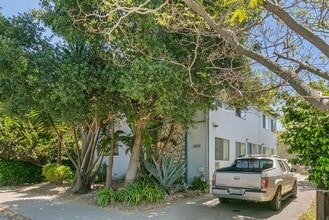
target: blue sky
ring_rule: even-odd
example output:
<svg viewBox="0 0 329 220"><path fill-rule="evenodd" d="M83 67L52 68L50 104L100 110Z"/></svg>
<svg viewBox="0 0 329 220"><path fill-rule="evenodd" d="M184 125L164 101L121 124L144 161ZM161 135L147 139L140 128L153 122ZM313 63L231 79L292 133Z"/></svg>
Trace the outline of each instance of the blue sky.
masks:
<svg viewBox="0 0 329 220"><path fill-rule="evenodd" d="M18 13L27 12L31 9L35 8L39 8L39 0L0 0L1 13L6 17L10 17L14 15L17 15Z"/></svg>

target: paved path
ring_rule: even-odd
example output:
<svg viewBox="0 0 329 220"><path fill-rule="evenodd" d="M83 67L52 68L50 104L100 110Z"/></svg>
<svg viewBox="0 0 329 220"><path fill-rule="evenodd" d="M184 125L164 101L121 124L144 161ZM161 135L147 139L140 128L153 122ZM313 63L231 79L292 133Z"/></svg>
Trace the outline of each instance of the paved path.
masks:
<svg viewBox="0 0 329 220"><path fill-rule="evenodd" d="M314 187L300 176L298 191L298 197L295 199L288 199L283 203L284 209L280 212L274 212L269 209L268 204L262 203L238 202L231 202L227 204L220 204L217 199L210 195L203 196L193 199L178 203L171 204L167 204L159 208L142 212L121 212L117 210L107 210L95 207L90 207L51 197L37 196L21 193L11 190L0 190L0 208L12 211L12 214L18 213L23 216L16 215L13 219L49 220L90 219L98 220L109 219L113 220L166 219L196 220L211 219L215 220L219 219L245 219L243 220L256 219L285 220L294 220L309 206L311 201L315 198L315 194ZM0 220L5 220L11 218L1 217L0 213Z"/></svg>

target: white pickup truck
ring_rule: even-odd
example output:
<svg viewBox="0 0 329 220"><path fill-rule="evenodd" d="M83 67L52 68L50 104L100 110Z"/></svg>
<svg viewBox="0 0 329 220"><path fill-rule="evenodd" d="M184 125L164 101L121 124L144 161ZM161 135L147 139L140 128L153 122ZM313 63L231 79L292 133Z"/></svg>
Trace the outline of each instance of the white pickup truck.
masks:
<svg viewBox="0 0 329 220"><path fill-rule="evenodd" d="M240 157L236 159L232 166L216 170L213 175L212 182L212 194L217 197L221 203L225 203L232 199L245 200L261 202L269 202L271 208L276 211L281 209L282 200L288 198L289 196L296 197L297 195L297 179L294 173L296 170L290 167L285 160L274 156L264 155L245 155L247 156Z"/></svg>

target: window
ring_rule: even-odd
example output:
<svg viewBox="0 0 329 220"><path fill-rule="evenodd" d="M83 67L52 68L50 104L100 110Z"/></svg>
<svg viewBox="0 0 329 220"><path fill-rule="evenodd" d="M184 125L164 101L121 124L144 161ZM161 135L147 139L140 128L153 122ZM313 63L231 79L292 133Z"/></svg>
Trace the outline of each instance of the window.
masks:
<svg viewBox="0 0 329 220"><path fill-rule="evenodd" d="M114 154L112 155L117 156L119 155L119 147L123 146L117 143L115 146L114 150ZM104 152L104 156L109 156L110 152L110 147L112 146L108 145L107 146L107 147Z"/></svg>
<svg viewBox="0 0 329 220"><path fill-rule="evenodd" d="M286 172L286 169L282 161L280 160L278 160L278 162L280 166L282 171L285 172Z"/></svg>
<svg viewBox="0 0 329 220"><path fill-rule="evenodd" d="M263 128L268 130L269 129L268 118L267 116L263 114Z"/></svg>
<svg viewBox="0 0 329 220"><path fill-rule="evenodd" d="M270 154L269 147L263 147L263 154L265 154L269 155Z"/></svg>
<svg viewBox="0 0 329 220"><path fill-rule="evenodd" d="M252 154L252 143L247 143L247 154Z"/></svg>
<svg viewBox="0 0 329 220"><path fill-rule="evenodd" d="M219 108L223 108L223 103L221 101L217 100L216 101L216 106L221 107Z"/></svg>
<svg viewBox="0 0 329 220"><path fill-rule="evenodd" d="M259 170L260 171L266 169L272 168L273 166L273 161L269 159L240 159L236 160L232 167L237 170L248 172L249 171L251 172Z"/></svg>
<svg viewBox="0 0 329 220"><path fill-rule="evenodd" d="M237 157L242 156L246 154L246 145L245 143L237 142L236 143L235 152L235 156Z"/></svg>
<svg viewBox="0 0 329 220"><path fill-rule="evenodd" d="M114 150L114 154L112 155L117 156L119 155L119 147L123 146L121 145L118 144L118 142L115 146Z"/></svg>
<svg viewBox="0 0 329 220"><path fill-rule="evenodd" d="M263 153L263 149L262 145L258 145L258 152L256 153L261 154Z"/></svg>
<svg viewBox="0 0 329 220"><path fill-rule="evenodd" d="M216 100L215 103L217 107L218 105L218 107L223 109L226 110L230 110L231 109L228 105L223 102L219 100Z"/></svg>
<svg viewBox="0 0 329 220"><path fill-rule="evenodd" d="M271 130L272 132L276 132L276 120L272 119L271 120Z"/></svg>
<svg viewBox="0 0 329 220"><path fill-rule="evenodd" d="M276 155L277 153L276 154L276 149L271 149L271 153L272 155Z"/></svg>
<svg viewBox="0 0 329 220"><path fill-rule="evenodd" d="M224 139L220 138L215 138L215 160L229 160L229 140Z"/></svg>
<svg viewBox="0 0 329 220"><path fill-rule="evenodd" d="M238 108L236 108L235 114L237 115L235 116L242 118L242 119L246 119L246 112L245 111Z"/></svg>
<svg viewBox="0 0 329 220"><path fill-rule="evenodd" d="M252 154L258 154L259 153L258 150L258 145L257 144L253 144L252 147Z"/></svg>

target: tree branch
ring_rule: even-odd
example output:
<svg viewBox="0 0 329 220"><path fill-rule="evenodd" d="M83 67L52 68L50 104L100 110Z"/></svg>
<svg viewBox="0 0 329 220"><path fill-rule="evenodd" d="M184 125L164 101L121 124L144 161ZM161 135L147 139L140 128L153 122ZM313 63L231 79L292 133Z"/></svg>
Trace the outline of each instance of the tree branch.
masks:
<svg viewBox="0 0 329 220"><path fill-rule="evenodd" d="M329 58L329 47L328 43L324 41L324 40L313 33L301 25L284 10L278 6L273 4L272 3L268 1L264 1L263 5L265 9L269 11L277 16L293 31L301 36L312 44L318 49L325 55Z"/></svg>
<svg viewBox="0 0 329 220"><path fill-rule="evenodd" d="M329 73L313 66L309 64L298 60L293 58L284 56L281 54L275 52L274 54L278 56L278 58L280 58L292 61L299 64L299 68L300 68L304 69L321 77L327 80L329 80Z"/></svg>
<svg viewBox="0 0 329 220"><path fill-rule="evenodd" d="M203 18L211 28L215 30L222 38L232 46L234 50L237 50L240 54L250 58L256 61L264 66L280 77L288 82L302 97L315 107L320 110L325 112L329 112L329 101L326 97L322 96L321 92L316 90L305 84L303 80L299 77L297 73L287 68L281 66L277 63L273 61L268 57L264 55L254 51L240 44L239 40L235 33L232 30L223 28L216 23L208 14L205 10L202 4L194 0L181 0L186 4L194 11L198 14L203 17Z"/></svg>

